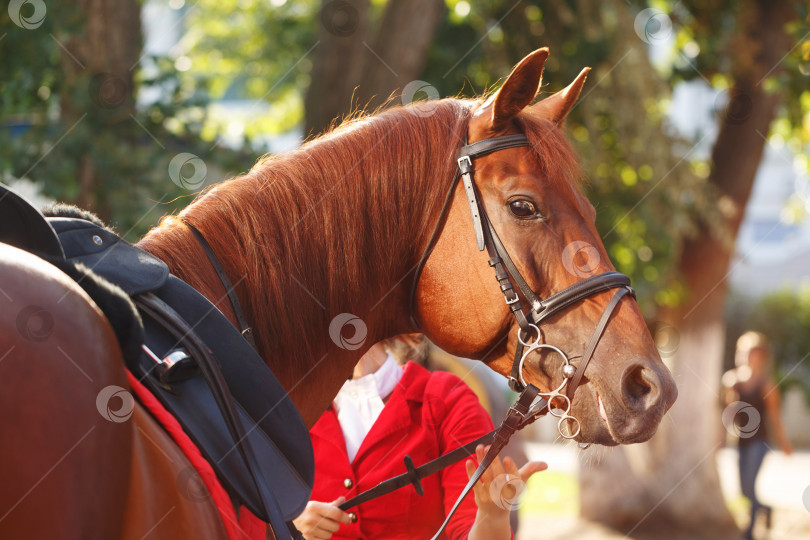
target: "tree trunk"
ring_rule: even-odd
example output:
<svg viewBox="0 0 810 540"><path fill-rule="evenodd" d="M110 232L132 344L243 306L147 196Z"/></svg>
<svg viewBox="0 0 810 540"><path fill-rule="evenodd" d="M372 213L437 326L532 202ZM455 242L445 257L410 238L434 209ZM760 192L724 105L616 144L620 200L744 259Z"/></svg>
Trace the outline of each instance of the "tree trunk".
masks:
<svg viewBox="0 0 810 540"><path fill-rule="evenodd" d="M373 108L383 104L393 92L400 91L409 83L417 79L424 69L427 53L438 22L445 9L444 0L388 0L374 45L366 50L363 77L358 92L359 105ZM414 95L404 96L407 102L413 99Z"/></svg>
<svg viewBox="0 0 810 540"><path fill-rule="evenodd" d="M445 9L443 0L387 0L374 40L370 29L368 0L322 0L321 25L312 74L312 80L305 99L305 134L316 134L328 128L334 119L347 115L357 108L374 108L384 103L394 93L401 90L421 74L436 26ZM408 102L414 96L406 96Z"/></svg>
<svg viewBox="0 0 810 540"><path fill-rule="evenodd" d="M315 47L311 81L305 97L305 135L315 135L329 127L334 119L351 112L353 91L362 76L364 43L368 32L369 0L322 0L322 7L319 15L320 25L317 43Z"/></svg>
<svg viewBox="0 0 810 540"><path fill-rule="evenodd" d="M679 271L688 291L688 297L680 307L665 314L663 319L674 328L679 338L677 350L667 361L678 382L679 398L652 441L642 445L615 449L606 453L592 469L584 468L581 475L583 516L609 525L635 537L700 538L737 538L738 532L722 496L715 460L716 452L724 440L719 395L725 329L723 308L726 294L726 278L735 238L741 223L770 127L780 102L780 95L766 93L761 82L767 74L778 73L778 64L792 46L783 26L796 15L784 2L774 6L760 0L746 3L740 13L740 35L733 51L734 59L731 76L734 82L729 106L720 121L718 136L712 152L712 172L709 180L719 193L718 218L705 220L700 234L684 242L679 262ZM709 225L719 221L725 225L720 229Z"/></svg>
<svg viewBox="0 0 810 540"><path fill-rule="evenodd" d="M66 128L86 123L81 129L93 129L102 134L115 124L124 121L131 122L135 107L133 77L141 51L140 1L136 0L81 0L78 6L83 16L84 24L83 33L57 37L63 45L61 59L64 83L61 95L61 119ZM80 191L75 202L84 208L97 212L105 221L109 221L110 206L105 188L105 179L97 166L97 160L105 157L93 155L94 149L87 148L76 173L80 186Z"/></svg>

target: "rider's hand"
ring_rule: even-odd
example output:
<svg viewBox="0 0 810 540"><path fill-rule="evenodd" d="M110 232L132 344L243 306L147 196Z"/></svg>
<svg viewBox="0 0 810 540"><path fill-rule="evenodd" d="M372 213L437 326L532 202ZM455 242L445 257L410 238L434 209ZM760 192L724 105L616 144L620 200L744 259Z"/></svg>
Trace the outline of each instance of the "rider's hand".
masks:
<svg viewBox="0 0 810 540"><path fill-rule="evenodd" d="M549 466L544 462L529 462L518 470L517 466L511 458L507 457L502 462L497 456L490 466L483 474L474 487L475 502L482 517L493 519L508 519L509 514L521 493L526 488L525 484L534 473L546 470ZM466 463L466 469L469 479L473 475L478 465L483 459L488 448L478 444L476 451L477 463L470 459Z"/></svg>
<svg viewBox="0 0 810 540"><path fill-rule="evenodd" d="M338 506L346 499L342 496L330 503L314 501L309 501L304 510L293 522L295 526L303 535L306 540L328 540L333 534L339 530L341 524L351 524L352 520L348 513L341 510Z"/></svg>

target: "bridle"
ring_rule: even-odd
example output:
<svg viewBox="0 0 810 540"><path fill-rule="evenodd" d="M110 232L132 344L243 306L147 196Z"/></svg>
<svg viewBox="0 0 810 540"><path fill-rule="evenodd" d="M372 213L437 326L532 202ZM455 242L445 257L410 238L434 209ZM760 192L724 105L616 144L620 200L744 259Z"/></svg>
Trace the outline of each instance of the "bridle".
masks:
<svg viewBox="0 0 810 540"><path fill-rule="evenodd" d="M544 348L550 348L561 355L564 361L562 386L548 393L549 398L558 397L567 404L567 409L560 423L565 419L576 419L568 415L574 392L581 381L595 349L612 313L626 294L635 295L628 277L616 271L610 271L586 278L544 299L539 298L520 273L503 244L480 202L473 174L473 160L501 150L519 147L532 147L525 134L510 134L487 139L462 146L457 160L458 166L437 221L424 252L417 265L411 289L409 307L412 326L420 328L414 312L416 289L424 266L435 244L451 199L459 180L463 183L472 218L478 250L486 248L489 256L489 265L495 270L495 276L505 300L518 324L518 342L508 382L513 391L522 392L527 386L522 371L526 357L532 352ZM549 344L540 343L540 324L550 317L593 295L613 289L618 289L604 311L578 366L574 366L562 350ZM526 313L512 282L513 280L531 309ZM537 336L534 341L529 341L534 330Z"/></svg>
<svg viewBox="0 0 810 540"><path fill-rule="evenodd" d="M538 297L516 267L480 202L473 175L473 160L501 150L519 147L532 147L525 134L510 134L462 145L457 160L458 166L426 248L416 266L409 302L411 323L416 330L420 328L414 312L416 289L424 266L434 246L459 179L463 182L479 252L486 248L489 256L489 264L493 269L506 303L518 324L516 351L508 381L511 388L521 394L502 424L492 435L492 444L433 538L438 538L463 500L506 443L513 433L547 412L558 418L558 430L564 438L575 438L580 432L580 422L570 414L574 392L579 385L612 313L625 295L635 296L628 277L616 271L610 271L586 278L544 299ZM549 344L540 343L541 337L539 326L544 320L593 295L613 289L617 289L604 311L576 368L563 350ZM563 357L563 382L553 391L542 393L533 385L527 384L523 376L523 366L528 355L539 349L551 349ZM531 308L526 314L512 280L516 283L520 292ZM533 329L537 334L536 340L529 341ZM568 421L568 434L562 429ZM576 422L576 431L569 426Z"/></svg>

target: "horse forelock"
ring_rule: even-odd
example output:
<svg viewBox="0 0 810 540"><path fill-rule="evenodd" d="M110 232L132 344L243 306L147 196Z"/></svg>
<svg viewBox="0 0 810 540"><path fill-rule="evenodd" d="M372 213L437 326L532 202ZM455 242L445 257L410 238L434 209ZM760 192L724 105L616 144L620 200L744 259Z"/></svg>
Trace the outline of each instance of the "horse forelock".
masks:
<svg viewBox="0 0 810 540"><path fill-rule="evenodd" d="M516 117L516 122L521 130L527 137L538 156L546 178L560 188L569 186L579 191L582 190L584 178L578 157L566 136L563 126L550 121L536 113L529 107Z"/></svg>

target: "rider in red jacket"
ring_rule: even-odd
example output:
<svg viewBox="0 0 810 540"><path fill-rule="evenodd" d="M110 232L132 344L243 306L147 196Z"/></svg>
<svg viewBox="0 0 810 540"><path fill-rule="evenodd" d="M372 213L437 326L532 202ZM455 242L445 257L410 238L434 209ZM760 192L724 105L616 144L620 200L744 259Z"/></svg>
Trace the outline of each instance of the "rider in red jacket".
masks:
<svg viewBox="0 0 810 540"><path fill-rule="evenodd" d="M430 538L439 527L477 465L473 460L462 461L422 480L425 494L421 498L410 485L345 512L338 509L337 505L391 477L406 472L403 459L408 454L418 466L473 440L493 429L492 422L470 388L457 376L443 372L431 372L412 362L407 363L401 373L394 373L399 382L390 382L392 366L390 357L379 343L370 350L358 366L376 356L376 361L366 374L385 373L389 383L377 382L394 388L382 399L386 402L366 434L347 447L346 427L351 439L358 439L345 413L339 420L339 409L348 408L345 388L310 431L314 448L316 468L315 482L310 503L295 523L307 539L356 538ZM503 464L495 463L475 489L475 499L468 497L453 516L442 538L510 538L509 519L510 504L502 500L492 500L490 485L496 476L505 477L505 471L524 482L532 473L545 469L545 464L534 462L519 470L508 457ZM349 390L349 396L357 396L357 390ZM360 403L361 411L367 403ZM480 446L478 458L483 456Z"/></svg>

